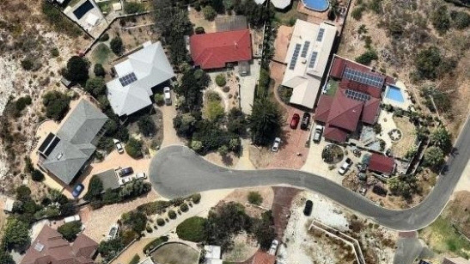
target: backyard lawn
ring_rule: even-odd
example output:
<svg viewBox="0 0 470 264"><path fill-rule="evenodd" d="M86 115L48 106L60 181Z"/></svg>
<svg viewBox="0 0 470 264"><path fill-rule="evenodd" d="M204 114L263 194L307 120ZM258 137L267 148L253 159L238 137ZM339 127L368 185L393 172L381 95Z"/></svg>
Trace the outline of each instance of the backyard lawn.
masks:
<svg viewBox="0 0 470 264"><path fill-rule="evenodd" d="M106 64L112 54L110 49L106 44L102 43L101 43L96 46L92 53L92 57L95 63L104 64Z"/></svg>
<svg viewBox="0 0 470 264"><path fill-rule="evenodd" d="M275 21L279 22L280 24L289 26L293 26L296 20L296 19L301 18L305 20L307 20L306 19L305 15L298 12L297 13L297 8L299 1L294 1L292 5L291 9L290 9L286 11L276 11L275 14Z"/></svg>
<svg viewBox="0 0 470 264"><path fill-rule="evenodd" d="M401 132L402 138L398 141L393 143L392 147L392 151L396 157L404 157L409 150L412 149L415 144L416 139L415 126L407 119L409 118L393 116L393 120L398 128ZM384 131L384 133L388 133L388 131Z"/></svg>
<svg viewBox="0 0 470 264"><path fill-rule="evenodd" d="M152 253L152 257L156 263L173 264L194 264L198 263L198 252L188 246L181 244L175 243L171 243L163 246L158 249Z"/></svg>

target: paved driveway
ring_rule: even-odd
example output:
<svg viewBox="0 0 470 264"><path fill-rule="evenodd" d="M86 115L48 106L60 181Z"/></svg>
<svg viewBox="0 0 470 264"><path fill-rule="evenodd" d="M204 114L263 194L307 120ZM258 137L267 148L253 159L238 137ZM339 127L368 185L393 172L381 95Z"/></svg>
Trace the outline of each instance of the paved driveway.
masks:
<svg viewBox="0 0 470 264"><path fill-rule="evenodd" d="M152 184L159 194L171 198L208 190L218 189L239 188L251 186L276 185L286 184L311 190L323 195L347 207L373 219L378 223L393 229L402 230L415 230L423 228L433 222L441 212L447 203L469 160L470 154L470 148L466 147L470 144L470 125L467 121L462 131L461 135L455 143L459 153L449 159L447 164L448 168L447 172L438 178L436 186L426 199L416 207L404 210L391 210L380 207L358 194L351 191L323 177L313 174L301 171L278 169L280 170L232 170L216 166L205 161L188 148L180 146L172 146L161 150L152 160L149 171Z"/></svg>

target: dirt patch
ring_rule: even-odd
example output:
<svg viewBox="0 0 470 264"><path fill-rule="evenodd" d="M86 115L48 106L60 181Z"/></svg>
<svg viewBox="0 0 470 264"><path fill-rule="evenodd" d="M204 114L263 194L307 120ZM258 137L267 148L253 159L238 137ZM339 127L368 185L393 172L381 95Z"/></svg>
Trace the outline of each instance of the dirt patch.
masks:
<svg viewBox="0 0 470 264"><path fill-rule="evenodd" d="M245 233L243 233L238 235L233 238L233 248L229 251L224 253L223 257L224 261L231 262L240 262L245 261L249 258L255 254L258 249L258 247L256 239L251 238Z"/></svg>
<svg viewBox="0 0 470 264"><path fill-rule="evenodd" d="M158 249L151 255L154 260L158 263L173 264L182 264L180 263L194 264L198 263L198 252L190 247L182 244L176 243L171 243L163 246Z"/></svg>
<svg viewBox="0 0 470 264"><path fill-rule="evenodd" d="M274 193L274 202L272 206L272 210L273 214L275 227L278 237L283 237L288 222L290 217L290 211L293 199L300 191L299 189L287 187L273 187Z"/></svg>
<svg viewBox="0 0 470 264"><path fill-rule="evenodd" d="M204 158L205 159L219 166L226 167L235 167L239 160L239 157L235 155L235 154L231 152L224 156L220 155L220 153L216 152L212 152L205 155Z"/></svg>
<svg viewBox="0 0 470 264"><path fill-rule="evenodd" d="M129 127L129 133L135 137L140 138L144 143L144 149L146 150L155 149L161 145L163 141L164 132L163 121L163 117L162 113L158 108L154 108L153 114L149 115L155 124L156 128L156 134L148 137L142 135L139 131L138 124L138 120L133 120Z"/></svg>
<svg viewBox="0 0 470 264"><path fill-rule="evenodd" d="M261 218L261 214L267 210L271 209L273 204L274 192L271 187L260 187L262 188L256 187L258 188L251 188L237 189L225 198L224 200L228 202L236 202L245 205L245 210L249 216L257 218ZM258 206L251 205L248 200L248 196L250 192L258 192L263 199L262 203Z"/></svg>

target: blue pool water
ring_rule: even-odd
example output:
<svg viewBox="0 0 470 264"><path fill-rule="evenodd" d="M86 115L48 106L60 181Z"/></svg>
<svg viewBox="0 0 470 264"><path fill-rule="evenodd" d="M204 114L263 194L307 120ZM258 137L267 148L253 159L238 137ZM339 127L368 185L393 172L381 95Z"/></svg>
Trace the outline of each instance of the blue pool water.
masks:
<svg viewBox="0 0 470 264"><path fill-rule="evenodd" d="M392 100L402 103L405 101L402 93L400 88L393 86L389 86L386 93L385 97Z"/></svg>
<svg viewBox="0 0 470 264"><path fill-rule="evenodd" d="M304 4L306 7L307 8L315 11L322 12L327 10L329 6L329 4L328 0L302 0Z"/></svg>

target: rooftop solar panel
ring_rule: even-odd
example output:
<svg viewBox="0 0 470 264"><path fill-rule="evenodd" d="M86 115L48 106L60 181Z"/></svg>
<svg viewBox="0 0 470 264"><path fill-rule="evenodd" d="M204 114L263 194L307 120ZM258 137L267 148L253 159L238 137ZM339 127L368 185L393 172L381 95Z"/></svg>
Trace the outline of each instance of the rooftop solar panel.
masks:
<svg viewBox="0 0 470 264"><path fill-rule="evenodd" d="M318 51L317 53L316 51L312 53L310 61L308 66L309 68L313 68L315 64L317 56L318 56Z"/></svg>
<svg viewBox="0 0 470 264"><path fill-rule="evenodd" d="M358 71L350 68L346 68L344 72L343 77L344 78L375 87L381 89L383 85L385 79L384 77L371 74Z"/></svg>
<svg viewBox="0 0 470 264"><path fill-rule="evenodd" d="M360 101L368 101L370 98L370 96L364 93L359 92L347 89L346 91L345 89L345 93L347 97L348 98Z"/></svg>
<svg viewBox="0 0 470 264"><path fill-rule="evenodd" d="M295 68L295 65L297 61L299 54L301 46L301 44L296 44L294 51L294 53L292 57L289 65L289 69L292 70Z"/></svg>
<svg viewBox="0 0 470 264"><path fill-rule="evenodd" d="M126 75L120 78L119 79L120 82L123 87L124 87L136 81L137 79L134 73L133 72L131 73Z"/></svg>
<svg viewBox="0 0 470 264"><path fill-rule="evenodd" d="M45 152L42 153L46 156L47 156L53 151L55 147L60 141L61 140L57 137L54 137L54 138L45 151Z"/></svg>
<svg viewBox="0 0 470 264"><path fill-rule="evenodd" d="M305 41L304 45L302 49L301 57L306 58L308 50L310 45L310 41Z"/></svg>
<svg viewBox="0 0 470 264"><path fill-rule="evenodd" d="M317 39L315 39L319 42L320 42L322 41L325 29L324 28L320 28L319 33L318 31Z"/></svg>
<svg viewBox="0 0 470 264"><path fill-rule="evenodd" d="M40 146L38 150L40 151L38 152L44 152L54 137L54 135L55 134L49 133L46 138Z"/></svg>

